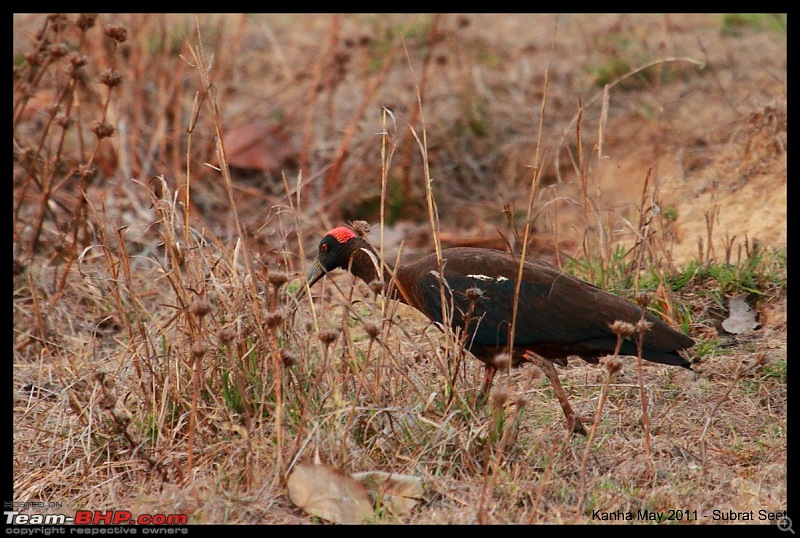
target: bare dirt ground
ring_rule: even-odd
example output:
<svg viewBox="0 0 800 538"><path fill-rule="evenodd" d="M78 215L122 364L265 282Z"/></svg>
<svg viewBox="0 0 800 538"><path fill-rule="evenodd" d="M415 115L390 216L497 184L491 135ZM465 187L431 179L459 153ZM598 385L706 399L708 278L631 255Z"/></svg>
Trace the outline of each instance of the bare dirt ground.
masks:
<svg viewBox="0 0 800 538"><path fill-rule="evenodd" d="M603 523L612 514L682 514L666 524L775 523L758 517L787 509L786 434L787 48L785 15L290 15L104 15L91 27L79 16L18 15L14 16L14 500L55 502L48 513L89 509L189 515L190 523L319 523L289 498L286 477L294 465L319 457L344 473L377 470L420 478L424 492L409 511L378 508L370 520L381 523ZM618 244L626 267L641 241L645 267L662 275L696 267L686 286L665 295L678 323L697 341L694 373L661 366L643 368L651 431L645 433L635 358L611 380L604 369L574 361L560 375L578 412L599 420L591 438L564 437L563 417L548 384L531 365L501 377L508 396L482 408L473 401L483 370L467 357L453 387L446 381L462 354L416 311L385 304L347 274L335 275L291 316L290 298L324 231L351 220L368 220L380 241L382 177L386 182L384 239L387 259L411 259L434 249L425 184L430 179L442 244L519 248L535 174L531 226L533 254L558 264L577 259L590 268L583 276L611 288ZM729 335L721 326L731 298L744 291L757 314L757 330ZM740 263L758 258L757 277L745 282ZM737 267L724 284L702 268ZM380 327L380 338L366 337L370 323Z"/></svg>

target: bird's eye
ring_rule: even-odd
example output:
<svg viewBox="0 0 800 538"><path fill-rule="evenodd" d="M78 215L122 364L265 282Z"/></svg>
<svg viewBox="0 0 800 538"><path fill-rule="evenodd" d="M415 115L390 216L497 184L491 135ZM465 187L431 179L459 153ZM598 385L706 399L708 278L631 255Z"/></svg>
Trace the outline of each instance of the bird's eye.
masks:
<svg viewBox="0 0 800 538"><path fill-rule="evenodd" d="M320 246L320 250L322 251L326 251L328 247L327 243L322 243Z"/></svg>

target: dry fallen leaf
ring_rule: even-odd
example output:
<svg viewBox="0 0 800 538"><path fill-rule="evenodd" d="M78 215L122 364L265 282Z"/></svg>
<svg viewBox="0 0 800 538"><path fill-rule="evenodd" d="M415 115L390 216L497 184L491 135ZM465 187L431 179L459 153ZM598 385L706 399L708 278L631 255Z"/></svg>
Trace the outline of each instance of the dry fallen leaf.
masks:
<svg viewBox="0 0 800 538"><path fill-rule="evenodd" d="M271 124L260 120L256 120L249 123L232 127L225 134L225 141L226 159L231 167L249 170L258 170L263 172L272 173L279 170L285 161L296 159L296 152L292 146L290 137L281 124Z"/></svg>
<svg viewBox="0 0 800 538"><path fill-rule="evenodd" d="M355 473L352 477L361 483L375 496L381 498L382 502L393 514L398 515L408 512L415 507L419 499L423 498L424 492L420 478L414 476L378 471Z"/></svg>
<svg viewBox="0 0 800 538"><path fill-rule="evenodd" d="M729 333L734 334L742 334L751 332L760 326L756 319L756 315L747 302L744 295L737 295L730 300L729 307L729 317L722 322L723 329Z"/></svg>
<svg viewBox="0 0 800 538"><path fill-rule="evenodd" d="M324 464L297 464L287 482L289 497L293 503L308 513L334 523L345 524L360 524L373 515L373 505L364 487L356 480L335 468Z"/></svg>

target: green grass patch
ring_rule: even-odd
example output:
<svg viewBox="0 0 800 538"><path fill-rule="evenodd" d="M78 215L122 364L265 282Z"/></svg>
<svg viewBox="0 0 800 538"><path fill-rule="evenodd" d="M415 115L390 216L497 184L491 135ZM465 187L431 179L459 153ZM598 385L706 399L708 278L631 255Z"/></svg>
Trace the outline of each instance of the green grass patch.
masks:
<svg viewBox="0 0 800 538"><path fill-rule="evenodd" d="M732 13L723 15L721 27L721 35L734 37L743 35L748 31L758 32L771 31L786 33L787 14Z"/></svg>

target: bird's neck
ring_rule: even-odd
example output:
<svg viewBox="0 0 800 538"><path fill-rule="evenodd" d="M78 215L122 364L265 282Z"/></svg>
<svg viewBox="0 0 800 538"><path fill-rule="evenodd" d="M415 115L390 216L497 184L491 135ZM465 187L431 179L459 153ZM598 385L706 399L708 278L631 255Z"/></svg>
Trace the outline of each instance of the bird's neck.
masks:
<svg viewBox="0 0 800 538"><path fill-rule="evenodd" d="M406 302L403 298L403 294L397 291L398 286L396 282L390 286L393 282L392 274L397 276L392 265L385 261L381 266L381 260L370 244L361 238L351 240L356 242L353 247L349 267L344 267L354 275L369 285L376 281L383 281L382 293L390 298ZM377 276L382 269L382 277Z"/></svg>

